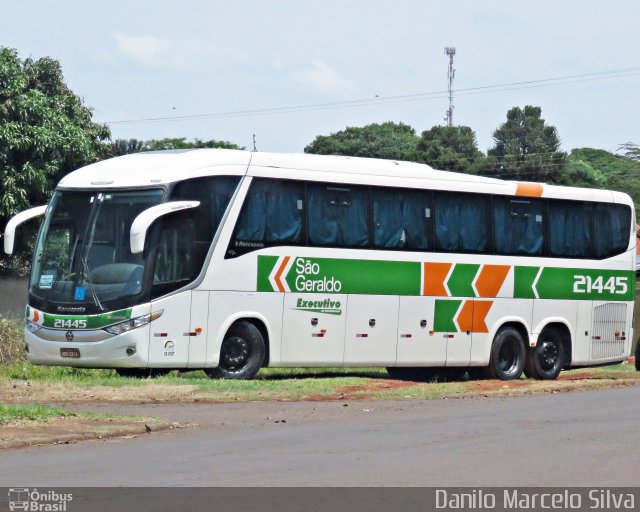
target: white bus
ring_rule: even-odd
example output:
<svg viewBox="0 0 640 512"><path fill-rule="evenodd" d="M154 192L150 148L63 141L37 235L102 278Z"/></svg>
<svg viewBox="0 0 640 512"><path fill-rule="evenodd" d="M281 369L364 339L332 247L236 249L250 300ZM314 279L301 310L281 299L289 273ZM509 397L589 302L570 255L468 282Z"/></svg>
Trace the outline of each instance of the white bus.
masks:
<svg viewBox="0 0 640 512"><path fill-rule="evenodd" d="M625 193L506 181L441 171L416 163L346 157L263 153L210 149L135 154L103 161L72 172L60 182L48 206L31 209L12 218L5 230L5 251L11 254L16 226L30 217L44 214L34 253L25 323L25 351L33 364L115 369L125 376L157 371L203 369L210 377L253 378L261 367L386 367L393 377L426 378L438 373L454 375L476 367L499 379L518 379L522 373L537 379L554 379L563 368L616 363L626 360L631 348L635 271L635 218L632 200Z"/></svg>

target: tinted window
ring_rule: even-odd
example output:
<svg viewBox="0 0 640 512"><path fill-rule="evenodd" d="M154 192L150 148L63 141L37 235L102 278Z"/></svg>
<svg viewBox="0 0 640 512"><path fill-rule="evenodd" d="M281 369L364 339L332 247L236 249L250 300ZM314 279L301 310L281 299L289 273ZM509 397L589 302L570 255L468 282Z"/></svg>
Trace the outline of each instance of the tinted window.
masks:
<svg viewBox="0 0 640 512"><path fill-rule="evenodd" d="M594 210L594 242L595 258L606 258L626 251L629 245L631 234L631 214L630 209L627 205L604 204L596 204Z"/></svg>
<svg viewBox="0 0 640 512"><path fill-rule="evenodd" d="M588 258L592 256L592 208L590 203L549 201L549 208L550 256Z"/></svg>
<svg viewBox="0 0 640 512"><path fill-rule="evenodd" d="M488 198L482 196L436 193L434 210L435 222L435 232L436 236L435 247L436 251L479 252L484 252L489 249L490 217L488 213Z"/></svg>
<svg viewBox="0 0 640 512"><path fill-rule="evenodd" d="M191 260L190 264L195 276L199 273L203 265L211 243L241 177L233 176L217 176L211 177L191 179L178 183L175 187L171 197L172 200L196 200L201 202L197 208L185 211L184 217L193 227L193 237L189 251Z"/></svg>
<svg viewBox="0 0 640 512"><path fill-rule="evenodd" d="M343 186L309 183L307 187L308 207L309 242L311 245L353 247L368 247L370 243L369 224L369 189L365 187Z"/></svg>
<svg viewBox="0 0 640 512"><path fill-rule="evenodd" d="M407 189L393 189L373 188L372 193L372 202L374 237L374 248L393 248L415 250L431 250L431 196L430 192Z"/></svg>
<svg viewBox="0 0 640 512"><path fill-rule="evenodd" d="M267 245L280 244L298 244L304 242L303 233L304 182L273 180L254 178L239 217L234 238L236 245L240 247L245 243L259 244L258 247Z"/></svg>
<svg viewBox="0 0 640 512"><path fill-rule="evenodd" d="M206 241L210 243L220 223L232 196L239 182L240 177L234 176L219 176L215 177L200 178L183 181L177 184L172 195L172 200L197 200L201 203L197 210L197 215L195 219L196 239L200 241Z"/></svg>
<svg viewBox="0 0 640 512"><path fill-rule="evenodd" d="M495 197L493 203L494 232L495 250L496 254L515 255L541 255L544 250L544 236L546 216L544 201L512 199L505 197Z"/></svg>

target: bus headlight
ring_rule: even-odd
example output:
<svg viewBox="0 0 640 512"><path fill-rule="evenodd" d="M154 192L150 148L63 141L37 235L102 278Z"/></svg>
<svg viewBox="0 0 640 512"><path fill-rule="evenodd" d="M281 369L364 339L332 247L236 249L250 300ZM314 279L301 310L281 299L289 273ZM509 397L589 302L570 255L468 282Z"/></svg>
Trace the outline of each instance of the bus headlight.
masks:
<svg viewBox="0 0 640 512"><path fill-rule="evenodd" d="M158 318L163 314L163 310L150 314L138 317L119 323L110 326L103 329L107 332L114 335L118 335L143 326L149 323Z"/></svg>
<svg viewBox="0 0 640 512"><path fill-rule="evenodd" d="M29 319L24 318L24 323L25 327L29 332L34 333L41 329L43 327L42 326L29 320Z"/></svg>

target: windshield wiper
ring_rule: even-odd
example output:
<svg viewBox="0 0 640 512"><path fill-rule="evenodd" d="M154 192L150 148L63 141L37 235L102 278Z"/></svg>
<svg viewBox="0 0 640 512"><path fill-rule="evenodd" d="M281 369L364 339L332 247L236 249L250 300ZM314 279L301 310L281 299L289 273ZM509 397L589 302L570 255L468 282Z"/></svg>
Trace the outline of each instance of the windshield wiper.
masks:
<svg viewBox="0 0 640 512"><path fill-rule="evenodd" d="M97 307L104 313L105 309L100 301L96 292L93 284L89 277L89 270L87 258L82 256L81 261L83 267L84 279L84 283L89 285L90 291L94 302Z"/></svg>

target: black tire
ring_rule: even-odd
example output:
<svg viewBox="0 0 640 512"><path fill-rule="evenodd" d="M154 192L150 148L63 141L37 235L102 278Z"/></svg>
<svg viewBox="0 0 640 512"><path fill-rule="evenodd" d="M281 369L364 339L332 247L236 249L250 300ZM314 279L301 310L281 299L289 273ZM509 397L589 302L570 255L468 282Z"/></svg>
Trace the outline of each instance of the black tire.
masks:
<svg viewBox="0 0 640 512"><path fill-rule="evenodd" d="M439 377L439 368L425 367L386 367L387 371L391 378L398 380L420 382L436 382Z"/></svg>
<svg viewBox="0 0 640 512"><path fill-rule="evenodd" d="M635 365L636 371L640 371L640 338L636 341L635 358Z"/></svg>
<svg viewBox="0 0 640 512"><path fill-rule="evenodd" d="M549 328L542 331L538 338L538 341L535 347L529 349L527 354L524 371L527 377L542 380L551 380L556 379L564 366L566 358L565 349L560 333L556 329Z"/></svg>
<svg viewBox="0 0 640 512"><path fill-rule="evenodd" d="M169 369L151 368L117 368L116 371L117 374L122 377L135 378L152 378L162 376L167 374L171 371Z"/></svg>
<svg viewBox="0 0 640 512"><path fill-rule="evenodd" d="M262 335L257 327L248 321L239 321L232 325L226 334L221 346L219 367L204 369L205 373L211 378L218 379L223 378L227 379L246 380L254 378L262 366L265 358L265 342Z"/></svg>
<svg viewBox="0 0 640 512"><path fill-rule="evenodd" d="M526 352L524 341L519 331L512 327L505 327L498 332L495 337L492 344L489 366L485 370L488 377L501 380L515 380L520 378L524 368Z"/></svg>

